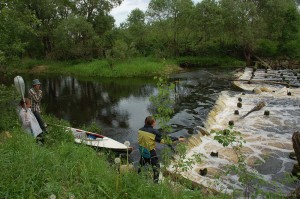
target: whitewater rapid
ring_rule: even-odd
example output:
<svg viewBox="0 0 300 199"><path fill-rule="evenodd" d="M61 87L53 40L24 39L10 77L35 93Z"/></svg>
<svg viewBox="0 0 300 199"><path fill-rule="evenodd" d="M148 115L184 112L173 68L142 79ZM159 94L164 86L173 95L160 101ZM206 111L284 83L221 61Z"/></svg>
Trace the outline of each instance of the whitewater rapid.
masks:
<svg viewBox="0 0 300 199"><path fill-rule="evenodd" d="M212 130L221 130L227 128L230 120L234 121L234 125L233 129L242 133L242 137L247 142L243 145L242 152L246 157L245 161L247 165L248 171L251 171L262 177L265 181L272 182L272 185L261 186L262 189L274 191L278 193L287 194L297 187L297 182L286 182L286 176L290 174L296 161L289 158L289 153L293 151L292 140L291 140L293 132L298 131L300 126L300 93L298 71L294 70L271 70L259 69L255 71L251 68L246 68L243 72L236 74L238 81L232 82L235 86L240 88L242 92L222 91L214 107L210 112L206 120L204 128L209 132ZM236 189L243 189L244 185L240 184L238 175L223 174L228 170L224 167L227 165L237 164L238 160L236 155L231 147L224 147L214 140L215 133L208 136L199 136L200 144L190 149L186 156L189 158L194 154L202 154L202 162L199 164L194 164L191 169L185 172L181 172L182 176L207 187L220 192L229 193ZM252 112L246 118L240 119L261 101L265 102L265 106L260 110ZM199 170L205 168L208 170L207 175L203 176L199 175ZM242 108L237 108L238 98L242 98ZM210 152L218 152L219 157L212 157ZM263 115L266 110L270 111L270 115ZM168 169L174 172L174 168L171 165ZM239 115L234 114L235 109L239 111ZM216 176L221 176L221 179L217 179ZM247 81L252 79L252 83Z"/></svg>

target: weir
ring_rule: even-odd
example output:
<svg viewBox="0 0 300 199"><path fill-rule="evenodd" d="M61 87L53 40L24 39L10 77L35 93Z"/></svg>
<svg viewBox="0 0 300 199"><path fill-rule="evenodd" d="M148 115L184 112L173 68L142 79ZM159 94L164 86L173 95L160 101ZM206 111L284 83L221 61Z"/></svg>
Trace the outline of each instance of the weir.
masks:
<svg viewBox="0 0 300 199"><path fill-rule="evenodd" d="M272 191L280 195L287 195L297 187L297 183L293 182L287 182L287 176L291 173L293 166L297 162L289 158L289 153L293 151L292 142L292 136L293 132L299 130L300 124L300 91L299 87L288 87L283 84L300 85L299 81L296 74L300 72L296 70L263 70L265 69L254 70L246 67L243 73L236 74L239 80L246 80L232 82L238 87L244 90L245 93L230 91L222 91L214 106L207 117L204 128L209 132L212 130L222 130L227 128L230 120L234 121L234 125L233 130L241 132L243 138L246 142L242 148L242 153L246 156L245 161L248 171L252 171L265 180L273 183L270 185L261 185L260 189ZM182 176L200 184L224 193L231 193L237 189L243 190L246 187L239 182L239 176L232 174L225 175L226 166L238 163L237 155L231 147L224 147L214 139L215 133L205 136L200 133L191 139L189 145L191 147L187 155L187 159L195 153L204 155L202 163L193 165L192 169L186 172L181 172ZM246 114L260 102L264 102L266 105L259 110L252 112L244 118L240 118ZM278 82L280 84L270 84L262 82L255 83L256 80L262 80ZM199 175L199 170L207 168L207 175L203 176ZM237 107L238 98L242 99L242 107ZM219 157L212 157L210 152L218 152ZM235 109L239 111L239 115L234 114ZM264 114L265 111L269 111L269 115ZM251 84L247 80L253 81ZM220 179L215 178L220 175ZM171 166L168 170L172 171ZM287 94L291 91L291 95Z"/></svg>

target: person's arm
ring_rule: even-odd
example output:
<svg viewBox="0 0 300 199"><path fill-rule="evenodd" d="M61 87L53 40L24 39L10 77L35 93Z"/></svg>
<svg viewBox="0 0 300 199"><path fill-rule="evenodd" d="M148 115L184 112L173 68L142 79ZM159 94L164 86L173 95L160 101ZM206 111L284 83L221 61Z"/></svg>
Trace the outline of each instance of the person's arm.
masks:
<svg viewBox="0 0 300 199"><path fill-rule="evenodd" d="M27 111L21 110L20 114L18 115L20 115L20 119L23 125L26 126L30 126L30 118L29 111Z"/></svg>
<svg viewBox="0 0 300 199"><path fill-rule="evenodd" d="M39 103L41 101L42 97L42 91L41 90L35 91L34 89L30 89L29 91L29 95L31 99L32 99L37 103Z"/></svg>
<svg viewBox="0 0 300 199"><path fill-rule="evenodd" d="M155 137L155 141L159 143L165 144L167 143L166 139L163 138L162 134L159 130L155 129L154 128L154 132L156 136ZM181 141L181 142L185 140L186 139L181 137L179 138L171 136L167 136L172 142L177 141Z"/></svg>

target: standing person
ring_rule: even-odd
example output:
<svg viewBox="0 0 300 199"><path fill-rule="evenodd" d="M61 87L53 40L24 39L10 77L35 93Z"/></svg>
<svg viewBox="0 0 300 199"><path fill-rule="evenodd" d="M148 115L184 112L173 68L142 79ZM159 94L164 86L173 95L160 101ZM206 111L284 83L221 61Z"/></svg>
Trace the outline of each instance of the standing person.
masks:
<svg viewBox="0 0 300 199"><path fill-rule="evenodd" d="M21 108L19 112L19 117L22 123L22 128L29 134L36 138L37 142L40 141L43 143L43 138L42 134L43 132L36 118L31 110L31 103L30 99L26 98L23 100L22 98L19 104L21 107Z"/></svg>
<svg viewBox="0 0 300 199"><path fill-rule="evenodd" d="M46 126L42 119L40 114L41 112L40 103L43 95L42 94L42 90L40 89L41 85L40 81L38 79L34 79L32 83L32 87L29 91L29 95L28 95L31 101L32 107L32 111L36 118L39 124L42 129L42 130L46 132Z"/></svg>
<svg viewBox="0 0 300 199"><path fill-rule="evenodd" d="M158 183L160 168L160 166L156 151L156 142L165 144L166 142L165 138L164 140L160 131L153 128L156 124L155 118L151 116L147 116L145 120L145 124L144 127L140 128L138 132L138 136L139 150L141 155L140 160L140 166L143 167L146 163L151 164L153 171L153 179L155 183ZM186 139L184 138L179 138L168 136L171 140L172 141L183 141ZM140 167L138 172L142 171L141 170Z"/></svg>

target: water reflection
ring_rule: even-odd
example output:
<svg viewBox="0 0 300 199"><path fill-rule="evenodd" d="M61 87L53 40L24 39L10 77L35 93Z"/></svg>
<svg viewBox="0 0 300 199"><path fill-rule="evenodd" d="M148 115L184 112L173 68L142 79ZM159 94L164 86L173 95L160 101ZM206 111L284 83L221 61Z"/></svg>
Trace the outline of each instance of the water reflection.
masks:
<svg viewBox="0 0 300 199"><path fill-rule="evenodd" d="M103 130L103 134L108 136L121 142L128 140L135 146L137 145L137 129L143 126L144 118L150 114L150 107L149 96L156 92L156 81L152 78L91 78L83 79L71 77L34 75L36 76L22 75L26 85L26 91L31 85L31 80L38 78L42 83L42 89L44 93L44 97L42 101L42 105L46 105L44 109L47 114L51 114L59 118L69 121L73 127L79 127L94 122L100 126ZM170 80L177 84L173 92L176 92L176 98L175 113L170 122L174 132L185 133L191 133L195 126L201 126L211 108L212 108L218 96L219 91L231 89L228 81L216 78L220 72L225 72L218 69L201 69L196 71L186 72L178 74L172 76ZM3 81L2 83L9 84L13 83Z"/></svg>

